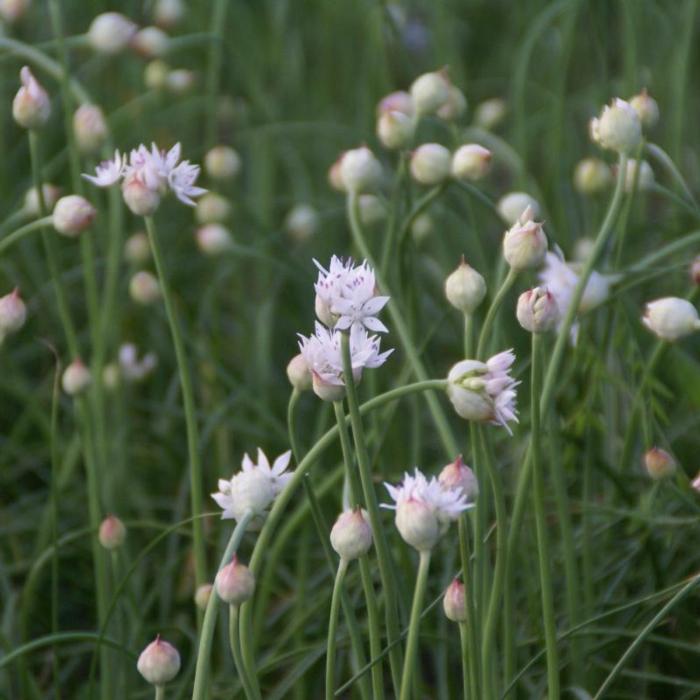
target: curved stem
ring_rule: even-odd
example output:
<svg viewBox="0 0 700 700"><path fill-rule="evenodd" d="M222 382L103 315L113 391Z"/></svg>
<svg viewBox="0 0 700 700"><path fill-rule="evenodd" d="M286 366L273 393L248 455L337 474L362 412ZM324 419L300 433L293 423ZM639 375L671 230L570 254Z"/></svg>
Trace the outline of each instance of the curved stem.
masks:
<svg viewBox="0 0 700 700"><path fill-rule="evenodd" d="M325 694L326 700L334 700L335 670L336 640L341 597L342 585L347 569L348 564L347 560L341 558L339 562L335 579L332 596L327 639L326 664L325 687Z"/></svg>
<svg viewBox="0 0 700 700"><path fill-rule="evenodd" d="M698 215L698 205L689 186L687 184L680 171L671 158L658 144L648 142L645 146L645 150L664 167L674 180L678 183L686 198L693 206L696 215Z"/></svg>
<svg viewBox="0 0 700 700"><path fill-rule="evenodd" d="M504 281L498 290L489 308L480 333L477 348L477 359L483 359L488 344L491 339L490 336L491 330L496 318L497 313L511 287L512 287L517 277L517 271L510 267Z"/></svg>
<svg viewBox="0 0 700 700"><path fill-rule="evenodd" d="M414 222L430 205L435 200L446 190L449 179L430 190L419 199L415 204L403 223L399 235L399 246L401 246L408 235Z"/></svg>
<svg viewBox="0 0 700 700"><path fill-rule="evenodd" d="M254 690L250 685L245 669L240 644L238 623L239 611L239 607L232 604L229 607L229 642L234 663L247 699L250 700L255 700L257 696ZM215 591L212 591L211 596L216 595Z"/></svg>
<svg viewBox="0 0 700 700"><path fill-rule="evenodd" d="M28 223L3 237L0 241L0 254L15 243L34 231L39 230L52 225L53 217L49 215Z"/></svg>

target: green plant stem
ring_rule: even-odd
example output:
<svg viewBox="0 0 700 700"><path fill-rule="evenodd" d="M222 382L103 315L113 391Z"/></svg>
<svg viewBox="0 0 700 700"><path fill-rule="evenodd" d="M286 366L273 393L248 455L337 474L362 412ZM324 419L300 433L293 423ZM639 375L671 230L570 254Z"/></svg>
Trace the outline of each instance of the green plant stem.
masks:
<svg viewBox="0 0 700 700"><path fill-rule="evenodd" d="M475 700L479 697L476 693L473 683L473 679L469 666L465 660L471 657L471 649L469 635L469 622L459 622L460 645L462 660L463 686L463 696L464 700L470 698Z"/></svg>
<svg viewBox="0 0 700 700"><path fill-rule="evenodd" d="M698 204L690 188L683 177L680 171L673 161L671 157L657 144L649 142L645 144L645 149L650 156L660 163L677 183L680 187L687 200L693 207L697 215L699 209Z"/></svg>
<svg viewBox="0 0 700 700"><path fill-rule="evenodd" d="M202 522L198 516L202 514L202 499L203 477L199 451L199 435L190 368L186 357L181 328L166 273L165 266L153 218L145 216L145 222L151 248L160 284L175 352L181 387L186 424L190 474L190 488L194 551L196 588L206 581L206 556Z"/></svg>
<svg viewBox="0 0 700 700"><path fill-rule="evenodd" d="M243 662L243 658L240 645L238 620L239 614L239 606L231 604L229 607L229 642L234 663L246 696L247 700L255 700L256 696L254 689L250 686ZM215 591L212 591L211 596L216 595Z"/></svg>
<svg viewBox="0 0 700 700"><path fill-rule="evenodd" d="M206 89L207 103L207 117L205 139L206 148L212 147L216 141L217 101L223 50L223 37L228 0L215 0L213 10L211 14L211 22L208 42L209 52L207 67Z"/></svg>
<svg viewBox="0 0 700 700"><path fill-rule="evenodd" d="M446 190L449 180L434 187L421 197L415 204L402 224L399 235L399 246L403 246L402 245L410 233L411 228L416 220L430 205L434 201Z"/></svg>
<svg viewBox="0 0 700 700"><path fill-rule="evenodd" d="M53 216L46 216L30 222L17 229L0 239L0 254L4 253L9 247L29 234L36 231L52 225Z"/></svg>
<svg viewBox="0 0 700 700"><path fill-rule="evenodd" d="M491 339L491 331L499 309L517 277L518 272L510 267L505 279L496 294L488 310L483 324L481 330L477 347L477 359L483 359L486 352L488 344Z"/></svg>
<svg viewBox="0 0 700 700"><path fill-rule="evenodd" d="M159 686L155 686L155 700L165 700L165 686L163 685L157 685Z"/></svg>
<svg viewBox="0 0 700 700"><path fill-rule="evenodd" d="M532 333L531 397L531 443L533 486L541 592L545 641L547 652L547 668L548 686L547 697L556 698L560 697L559 680L559 668L550 563L551 563L545 513L545 490L542 459L539 401L542 369L541 364L541 337L539 333Z"/></svg>
<svg viewBox="0 0 700 700"><path fill-rule="evenodd" d="M409 155L405 152L399 153L399 161L396 179L392 194L391 210L390 219L387 228L382 251L381 264L380 269L382 278L386 279L389 272L390 264L393 258L396 254L396 246L398 230L398 224L400 205L400 197L403 186L407 176Z"/></svg>
<svg viewBox="0 0 700 700"><path fill-rule="evenodd" d="M210 656L214 631L216 622L219 597L213 589L208 600L200 633L193 689L192 700L204 700L207 695ZM227 564L238 548L248 525L254 516L252 512L248 511L235 526L220 562L217 572Z"/></svg>
<svg viewBox="0 0 700 700"><path fill-rule="evenodd" d="M410 700L412 694L413 676L417 662L417 654L421 613L423 601L427 585L427 579L432 550L424 550L419 552L419 563L411 611L401 682L400 700Z"/></svg>
<svg viewBox="0 0 700 700"><path fill-rule="evenodd" d="M344 578L347 571L348 564L347 560L341 558L339 562L334 584L331 602L331 607L328 627L326 661L325 690L325 696L326 700L332 700L334 696L336 643L338 622L342 588Z"/></svg>
<svg viewBox="0 0 700 700"><path fill-rule="evenodd" d="M460 630L463 674L464 678L465 689L465 697L479 698L479 688L477 656L476 652L478 648L476 634L473 603L471 570L470 565L468 516L464 513L460 518L458 526L459 530L460 554L462 573L462 577L465 587L466 622L460 624ZM466 692L468 686L471 692Z"/></svg>

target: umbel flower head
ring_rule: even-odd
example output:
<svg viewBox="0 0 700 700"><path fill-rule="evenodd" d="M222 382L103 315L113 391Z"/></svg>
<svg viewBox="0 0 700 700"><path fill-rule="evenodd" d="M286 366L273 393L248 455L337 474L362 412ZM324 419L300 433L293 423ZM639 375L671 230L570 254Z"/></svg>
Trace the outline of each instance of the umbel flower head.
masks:
<svg viewBox="0 0 700 700"><path fill-rule="evenodd" d="M405 472L403 482L398 486L384 483L394 504L381 504L383 508L396 510L395 522L400 534L405 541L419 551L432 549L451 522L457 519L461 513L474 506L466 502L467 498L460 487L445 487L435 476L429 479L416 467L413 476Z"/></svg>
<svg viewBox="0 0 700 700"><path fill-rule="evenodd" d="M513 421L517 422L516 399L515 387L519 384L510 374L510 368L515 359L514 351L508 350L491 357L487 362L469 359L460 362L453 366L448 375L447 394L457 413L463 418L480 422L487 422L505 427L512 435L508 422Z"/></svg>
<svg viewBox="0 0 700 700"><path fill-rule="evenodd" d="M309 337L299 334L299 344L300 352L311 373L313 390L322 400L335 401L342 399L345 393L345 380L343 376L342 339L342 331L331 330L317 322L315 326L315 334ZM393 349L379 353L380 339L375 335L370 336L362 325L352 325L349 335L349 345L354 382L360 382L363 369L380 367L394 350Z"/></svg>
<svg viewBox="0 0 700 700"><path fill-rule="evenodd" d="M238 521L249 512L257 516L263 516L274 499L283 489L292 476L286 470L290 460L291 452L287 451L275 459L271 466L263 451L259 447L257 456L258 461L256 465L246 453L242 461L242 469L229 480L219 479L218 484L219 490L211 496L223 510L222 519L234 519Z"/></svg>

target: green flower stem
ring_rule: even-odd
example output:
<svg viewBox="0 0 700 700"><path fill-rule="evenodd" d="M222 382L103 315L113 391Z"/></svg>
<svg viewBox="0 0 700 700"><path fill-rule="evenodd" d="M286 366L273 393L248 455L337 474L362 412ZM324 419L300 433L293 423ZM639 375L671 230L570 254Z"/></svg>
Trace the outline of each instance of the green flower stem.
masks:
<svg viewBox="0 0 700 700"><path fill-rule="evenodd" d="M516 280L518 272L510 267L505 279L498 290L489 308L480 333L477 348L477 359L483 359L490 341L492 340L491 335L491 331L499 309L508 293Z"/></svg>
<svg viewBox="0 0 700 700"><path fill-rule="evenodd" d="M473 677L467 667L465 660L469 658L472 652L470 639L469 622L459 622L460 645L463 668L463 696L464 700L470 698L475 700L479 697L473 684Z"/></svg>
<svg viewBox="0 0 700 700"><path fill-rule="evenodd" d="M396 245L398 229L398 223L401 191L407 176L409 155L406 151L399 154L399 161L396 178L392 194L390 219L387 228L382 251L380 270L383 278L387 277L391 261L396 253Z"/></svg>
<svg viewBox="0 0 700 700"><path fill-rule="evenodd" d="M207 115L205 139L205 145L208 149L216 143L216 127L218 111L217 106L217 100L223 52L223 38L228 0L215 0L211 18L210 30L208 38L209 54L207 64L206 91L207 109Z"/></svg>
<svg viewBox="0 0 700 700"><path fill-rule="evenodd" d="M343 374L361 485L373 533L374 542L385 599L385 621L389 644L398 638L400 631L398 616L397 580L380 515L376 495L372 481L370 461L366 443L355 383L353 376L350 345L348 333L343 333L341 343L343 362ZM395 648L390 656L390 665L392 669L392 677L397 681L400 658Z"/></svg>
<svg viewBox="0 0 700 700"><path fill-rule="evenodd" d="M49 215L39 219L30 222L24 225L3 237L0 241L0 255L16 242L22 239L32 232L48 227L52 225L53 217Z"/></svg>
<svg viewBox="0 0 700 700"><path fill-rule="evenodd" d="M163 685L157 685L159 686L155 686L155 700L165 700L165 686Z"/></svg>
<svg viewBox="0 0 700 700"><path fill-rule="evenodd" d="M466 622L460 624L460 629L463 677L465 686L465 697L479 698L478 661L477 651L478 647L474 614L473 599L471 590L472 586L469 545L469 520L467 514L462 514L458 525L459 531L460 553L462 572L462 577L465 587ZM466 692L467 685L471 692Z"/></svg>
<svg viewBox="0 0 700 700"><path fill-rule="evenodd" d="M405 241L410 233L412 227L416 220L430 205L434 201L446 190L449 180L448 180L431 189L417 201L402 224L399 235L399 245L400 249L404 245Z"/></svg>
<svg viewBox="0 0 700 700"><path fill-rule="evenodd" d="M531 399L531 444L534 504L537 537L543 617L547 657L548 697L557 699L560 695L559 682L559 667L551 574L551 564L545 512L545 490L542 461L540 411L539 413L539 397L541 385L542 366L541 337L539 333L532 333Z"/></svg>
<svg viewBox="0 0 700 700"><path fill-rule="evenodd" d="M199 450L199 436L190 368L186 357L181 328L165 270L165 266L153 218L145 216L145 223L160 284L175 352L181 386L185 414L189 459L192 520L196 587L202 585L206 579L206 556L202 520L198 517L202 512L202 484L203 478Z"/></svg>
<svg viewBox="0 0 700 700"><path fill-rule="evenodd" d="M208 600L200 633L197 656L192 700L204 700L207 696L209 665L213 636L216 623L216 615L219 600L215 590L212 591ZM235 526L220 562L217 572L227 564L238 548L248 525L254 516L253 512L247 511Z"/></svg>
<svg viewBox="0 0 700 700"><path fill-rule="evenodd" d="M347 560L341 558L339 562L336 575L332 594L330 615L328 629L326 660L325 691L325 696L326 700L334 700L336 641L342 586L347 570L348 564Z"/></svg>
<svg viewBox="0 0 700 700"><path fill-rule="evenodd" d="M678 184L687 200L694 208L696 215L700 212L700 208L690 188L687 184L680 171L675 164L670 156L657 144L649 142L645 144L645 149L649 155L661 164Z"/></svg>
<svg viewBox="0 0 700 700"><path fill-rule="evenodd" d="M235 666L245 693L247 700L255 700L257 696L254 689L250 685L243 661L238 630L239 606L231 604L229 607L229 642ZM210 595L215 596L215 590Z"/></svg>
<svg viewBox="0 0 700 700"><path fill-rule="evenodd" d="M419 563L411 611L401 683L400 700L409 700L412 696L414 671L417 664L417 653L419 634L421 611L427 585L427 578L431 556L431 550L424 550L419 553Z"/></svg>

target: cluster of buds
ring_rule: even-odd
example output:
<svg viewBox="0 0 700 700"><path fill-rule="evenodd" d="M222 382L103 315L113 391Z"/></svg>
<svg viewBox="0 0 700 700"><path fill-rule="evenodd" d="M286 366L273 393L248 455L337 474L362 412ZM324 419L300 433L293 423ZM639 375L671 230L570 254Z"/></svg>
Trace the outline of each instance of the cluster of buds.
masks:
<svg viewBox="0 0 700 700"><path fill-rule="evenodd" d="M473 181L483 178L489 170L491 158L491 151L477 144L466 144L457 149L453 155L442 145L435 143L428 143L420 146L412 153L410 165L411 173L415 181L422 185L431 186L443 183L451 176L458 180Z"/></svg>

